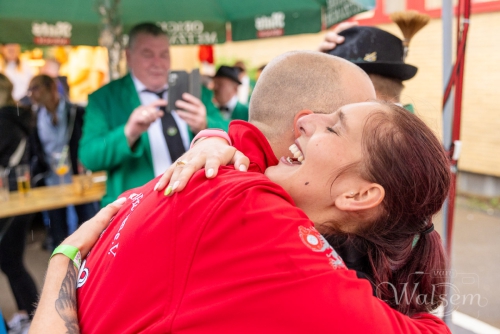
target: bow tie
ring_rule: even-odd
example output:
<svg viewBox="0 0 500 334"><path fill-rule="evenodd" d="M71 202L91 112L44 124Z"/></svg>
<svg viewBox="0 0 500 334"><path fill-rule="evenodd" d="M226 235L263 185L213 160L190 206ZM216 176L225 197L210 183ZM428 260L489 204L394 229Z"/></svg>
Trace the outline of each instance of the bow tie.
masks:
<svg viewBox="0 0 500 334"><path fill-rule="evenodd" d="M163 99L163 96L166 91L167 93L167 89L162 90L157 92L147 89L145 89L141 92L145 92L150 93L157 95L160 99Z"/></svg>
<svg viewBox="0 0 500 334"><path fill-rule="evenodd" d="M145 89L141 92L145 92L157 95L159 99L163 99L163 96L166 91L167 93L167 89L157 92L151 90ZM163 107L159 107L159 110L162 110L163 112L167 112L167 110L165 106L161 106Z"/></svg>

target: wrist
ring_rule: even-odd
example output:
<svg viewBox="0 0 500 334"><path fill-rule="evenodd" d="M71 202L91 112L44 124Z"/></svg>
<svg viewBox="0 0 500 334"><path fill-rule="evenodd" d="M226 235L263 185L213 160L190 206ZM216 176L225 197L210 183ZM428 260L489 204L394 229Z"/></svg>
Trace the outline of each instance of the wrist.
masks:
<svg viewBox="0 0 500 334"><path fill-rule="evenodd" d="M126 125L124 128L124 134L127 140L127 142L130 148L132 148L136 141L139 139L140 135L141 134L136 134Z"/></svg>
<svg viewBox="0 0 500 334"><path fill-rule="evenodd" d="M79 270L81 265L82 257L80 251L77 247L65 244L61 244L55 249L50 258L49 261L55 256L60 254L70 259L76 268L78 272Z"/></svg>
<svg viewBox="0 0 500 334"><path fill-rule="evenodd" d="M232 146L232 142L229 136L224 130L218 129L205 129L201 131L200 131L192 140L190 148L192 148L196 143L198 141L202 139L213 137L221 138L225 140L228 144L228 145Z"/></svg>

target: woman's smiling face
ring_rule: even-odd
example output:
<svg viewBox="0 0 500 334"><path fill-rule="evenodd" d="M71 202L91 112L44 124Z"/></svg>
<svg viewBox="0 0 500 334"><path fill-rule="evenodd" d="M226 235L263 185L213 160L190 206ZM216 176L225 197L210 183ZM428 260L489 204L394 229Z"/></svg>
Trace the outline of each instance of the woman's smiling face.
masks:
<svg viewBox="0 0 500 334"><path fill-rule="evenodd" d="M355 195L358 191L360 182L369 182L362 179L357 167L362 160L363 151L362 146L363 129L371 113L386 110L383 106L374 102L367 102L347 105L332 114L312 114L298 119L296 127L300 132L300 136L296 141L295 148L292 144L290 155L303 162L294 161L290 163L290 158L282 157L278 165L267 169L266 174L271 180L284 188L293 198L297 206L303 210L313 222L320 223L328 221L331 217L331 210L327 209L333 205L339 196L346 193Z"/></svg>

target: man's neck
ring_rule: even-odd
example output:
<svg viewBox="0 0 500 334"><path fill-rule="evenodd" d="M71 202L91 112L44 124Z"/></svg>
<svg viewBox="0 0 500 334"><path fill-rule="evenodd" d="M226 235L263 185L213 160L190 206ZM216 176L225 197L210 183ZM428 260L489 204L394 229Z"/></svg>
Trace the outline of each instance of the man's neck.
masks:
<svg viewBox="0 0 500 334"><path fill-rule="evenodd" d="M268 166L273 166L279 163L267 139L257 126L255 122L251 123L239 120L233 120L229 127L229 134L233 142L234 147L243 152L258 169L259 170L253 170L263 173Z"/></svg>
<svg viewBox="0 0 500 334"><path fill-rule="evenodd" d="M237 102L238 102L237 95L235 95L232 97L224 103L220 103L220 106L224 106L228 108L228 109L232 111L236 106Z"/></svg>
<svg viewBox="0 0 500 334"><path fill-rule="evenodd" d="M381 93L377 93L377 98L381 100L387 101L393 103L398 104L402 103L400 101L400 97L398 96L388 96Z"/></svg>
<svg viewBox="0 0 500 334"><path fill-rule="evenodd" d="M142 81L135 76L134 75L132 71L131 70L130 74L133 81L135 87L138 92L143 92L141 91L148 90L154 92L159 92L168 88L168 84L166 82L164 85L157 87L149 87L145 85Z"/></svg>
<svg viewBox="0 0 500 334"><path fill-rule="evenodd" d="M252 120L248 122L256 127L264 136L267 140L276 158L279 159L283 156L287 156L288 148L293 142L293 137L287 138L287 134L277 135L275 133L275 129L261 122L256 121Z"/></svg>

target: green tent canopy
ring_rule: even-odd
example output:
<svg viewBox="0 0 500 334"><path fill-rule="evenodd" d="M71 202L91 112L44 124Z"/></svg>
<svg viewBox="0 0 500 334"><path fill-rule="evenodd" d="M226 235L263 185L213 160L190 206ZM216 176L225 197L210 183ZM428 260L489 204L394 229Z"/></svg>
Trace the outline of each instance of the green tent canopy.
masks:
<svg viewBox="0 0 500 334"><path fill-rule="evenodd" d="M170 35L171 43L175 45L224 43L229 33L232 40L238 41L306 33L314 33L374 7L375 0L257 0L245 1L223 0L120 0L118 14L125 32L137 23L147 21L156 22ZM106 21L100 14L100 1L78 0L1 0L0 5L0 42L42 45L99 45L100 27Z"/></svg>

